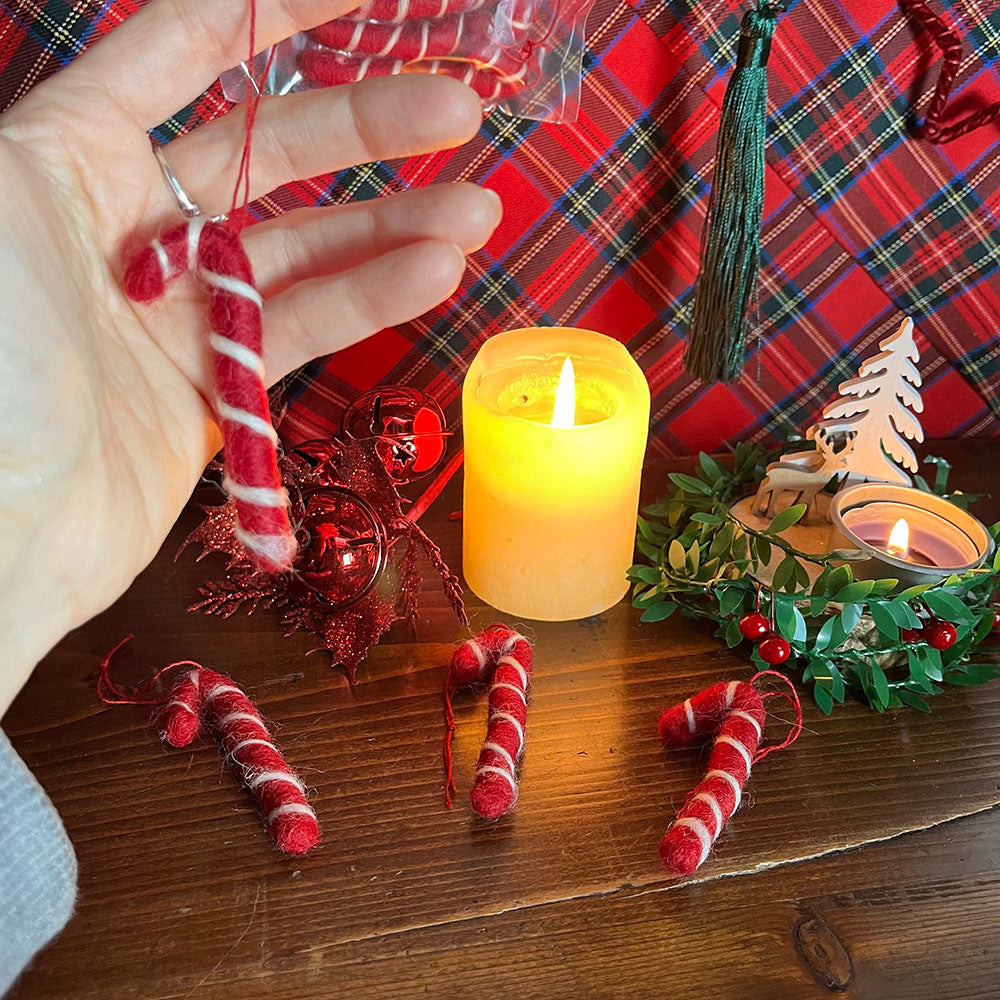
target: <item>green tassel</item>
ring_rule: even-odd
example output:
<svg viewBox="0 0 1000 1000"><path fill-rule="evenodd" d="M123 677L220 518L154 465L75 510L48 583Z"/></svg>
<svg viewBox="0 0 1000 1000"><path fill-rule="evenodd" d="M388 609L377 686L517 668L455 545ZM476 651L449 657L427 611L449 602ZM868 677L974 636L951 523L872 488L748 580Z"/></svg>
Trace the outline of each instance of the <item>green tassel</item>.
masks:
<svg viewBox="0 0 1000 1000"><path fill-rule="evenodd" d="M699 272L695 288L693 313L685 362L688 371L703 382L732 381L739 377L744 367L748 308L758 281L764 189L767 84L766 67L777 16L784 8L776 3L760 2L757 10L747 12L742 21L736 65L724 96L718 135L715 169L701 244Z"/></svg>

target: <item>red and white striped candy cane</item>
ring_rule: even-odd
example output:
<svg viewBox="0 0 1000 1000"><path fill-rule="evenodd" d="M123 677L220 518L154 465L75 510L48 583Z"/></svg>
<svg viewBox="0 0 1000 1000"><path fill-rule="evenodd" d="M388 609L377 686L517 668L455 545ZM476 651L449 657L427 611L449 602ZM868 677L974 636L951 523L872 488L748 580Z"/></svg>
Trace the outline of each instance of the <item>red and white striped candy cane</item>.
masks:
<svg viewBox="0 0 1000 1000"><path fill-rule="evenodd" d="M236 502L236 535L259 568L276 573L290 568L297 544L288 519L288 497L282 485L277 463L277 435L271 423L261 355L262 345L261 297L254 286L251 265L239 239L222 225L198 216L170 229L132 257L127 264L123 280L126 293L135 301L148 302L160 297L168 284L187 271L194 273L210 288L210 340L215 376L215 410L224 436L225 487Z"/></svg>
<svg viewBox="0 0 1000 1000"><path fill-rule="evenodd" d="M469 86L483 99L489 101L512 95L525 86L530 63L516 63L498 49L494 52L495 64L466 62L459 60L433 60L407 63L402 60L352 54L319 48L304 50L301 56L301 70L307 78L323 86L328 86L356 82L368 77L422 72L448 76L459 80ZM501 65L507 66L508 73L500 72Z"/></svg>
<svg viewBox="0 0 1000 1000"><path fill-rule="evenodd" d="M469 59L496 47L489 39L493 13L487 9L437 19L407 20L396 24L366 21L334 20L315 28L311 35L322 45L347 53L355 52L398 59L405 61L440 58L452 55L464 44L461 55Z"/></svg>
<svg viewBox="0 0 1000 1000"><path fill-rule="evenodd" d="M455 790L452 771L451 740L455 728L450 694L456 687L493 678L487 699L489 708L486 739L478 760L471 797L474 812L483 819L498 819L512 808L518 796L518 762L524 750L527 696L532 668L532 650L528 639L506 626L496 624L462 645L455 651L445 684L446 737L445 741L446 805L451 808L450 793Z"/></svg>
<svg viewBox="0 0 1000 1000"><path fill-rule="evenodd" d="M660 856L665 866L678 875L690 875L704 862L725 825L738 808L753 764L775 750L786 748L798 737L802 727L801 708L793 685L782 675L772 671L762 671L748 683L739 682L719 683L663 713L659 726L660 735L666 746L688 745L712 733L716 733L705 776L687 799L660 844ZM765 718L764 701L765 697L783 697L796 709L797 719L783 744L759 750ZM775 675L790 686L791 696L774 692L762 696L752 683L764 675Z"/></svg>
<svg viewBox="0 0 1000 1000"><path fill-rule="evenodd" d="M269 732L256 708L241 689L228 678L211 670L202 668L184 677L174 688L163 712L162 723L169 742L174 743L169 734L179 721L186 725L191 713L190 695L192 682L200 698L204 717L220 734L227 755L239 769L243 781L260 812L270 836L281 850L294 855L304 854L319 841L319 827L315 812L307 803L304 787L273 743ZM191 742L197 734L196 730L186 742Z"/></svg>
<svg viewBox="0 0 1000 1000"><path fill-rule="evenodd" d="M369 0L351 13L344 15L345 19L358 21L371 20L396 24L408 19L431 19L442 18L448 15L477 10L486 5L491 0Z"/></svg>

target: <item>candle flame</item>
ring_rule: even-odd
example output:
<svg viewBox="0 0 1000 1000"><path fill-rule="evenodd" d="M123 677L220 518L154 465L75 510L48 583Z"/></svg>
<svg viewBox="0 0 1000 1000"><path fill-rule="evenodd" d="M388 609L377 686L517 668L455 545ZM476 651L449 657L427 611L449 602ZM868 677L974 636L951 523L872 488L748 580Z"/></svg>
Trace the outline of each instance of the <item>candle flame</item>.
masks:
<svg viewBox="0 0 1000 1000"><path fill-rule="evenodd" d="M571 358L567 356L564 361L556 391L551 426L561 428L574 427L576 404L575 373Z"/></svg>
<svg viewBox="0 0 1000 1000"><path fill-rule="evenodd" d="M905 518L900 518L896 522L889 536L887 549L889 555L906 557L909 547L909 527Z"/></svg>

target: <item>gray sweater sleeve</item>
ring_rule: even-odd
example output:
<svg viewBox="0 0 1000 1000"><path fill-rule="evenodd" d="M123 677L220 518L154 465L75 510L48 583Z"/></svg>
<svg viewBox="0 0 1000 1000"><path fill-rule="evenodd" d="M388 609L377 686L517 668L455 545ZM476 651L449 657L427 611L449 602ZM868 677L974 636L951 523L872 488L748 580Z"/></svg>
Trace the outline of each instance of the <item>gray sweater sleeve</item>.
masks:
<svg viewBox="0 0 1000 1000"><path fill-rule="evenodd" d="M4 805L4 815L0 825L0 997L5 993L37 952L63 928L71 916L75 900L77 869L76 858L61 821L51 802L31 773L0 730L0 800Z"/></svg>

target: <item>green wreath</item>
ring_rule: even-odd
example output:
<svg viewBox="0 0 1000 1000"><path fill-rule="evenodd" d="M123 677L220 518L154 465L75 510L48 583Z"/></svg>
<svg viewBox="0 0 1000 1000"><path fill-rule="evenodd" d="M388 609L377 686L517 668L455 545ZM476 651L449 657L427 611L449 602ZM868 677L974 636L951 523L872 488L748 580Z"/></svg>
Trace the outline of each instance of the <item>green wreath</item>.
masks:
<svg viewBox="0 0 1000 1000"><path fill-rule="evenodd" d="M717 622L717 634L732 649L744 641L738 621L759 606L791 648L791 657L777 668L791 675L801 666L801 681L811 684L815 702L827 715L851 693L878 711L906 706L930 712L926 697L939 693L945 685L977 685L1000 676L1000 665L978 661L975 655L997 623L991 597L1000 584L1000 545L986 565L932 586L915 586L900 590L896 579L855 580L849 564L836 564L837 553L805 553L794 548L779 534L803 518L807 506L800 504L779 512L764 530L754 530L735 518L729 504L754 490L764 477L766 464L780 454L742 443L737 446L732 470L701 453L696 475L669 473L673 489L667 497L644 510L638 521L637 551L648 561L630 568L635 606L644 622L662 622L678 610L687 617ZM930 617L952 623L958 633L951 647L940 651L918 638L904 637L904 630L921 630ZM947 490L949 464L941 458L926 458L937 468L933 487L918 475L916 484L965 508L977 497ZM763 590L753 575L770 563L777 549L784 552L769 588ZM750 659L760 668L776 669L762 659L756 646ZM803 561L822 568L812 584ZM989 529L995 543L1000 539L1000 522Z"/></svg>

